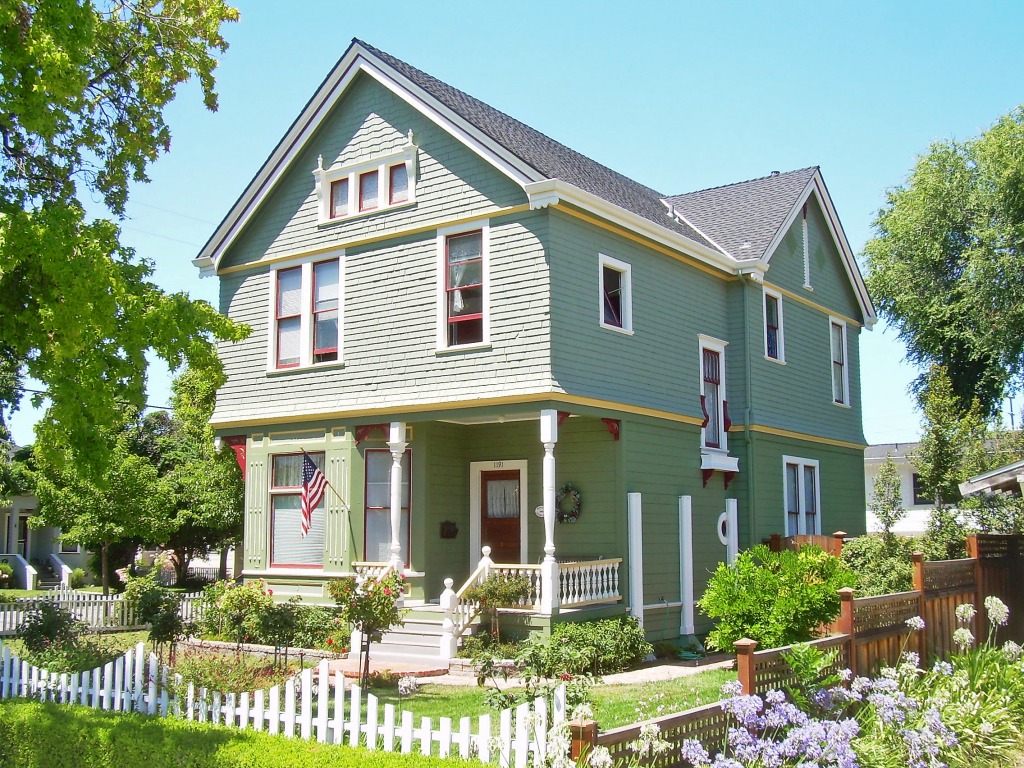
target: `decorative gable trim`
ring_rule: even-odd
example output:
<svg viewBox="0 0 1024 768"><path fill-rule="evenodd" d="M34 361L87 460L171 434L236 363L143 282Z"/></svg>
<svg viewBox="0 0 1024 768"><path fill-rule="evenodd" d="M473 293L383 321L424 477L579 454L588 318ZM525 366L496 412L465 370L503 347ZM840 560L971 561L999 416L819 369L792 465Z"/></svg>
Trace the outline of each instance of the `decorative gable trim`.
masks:
<svg viewBox="0 0 1024 768"><path fill-rule="evenodd" d="M787 217L773 238L760 261L765 264L765 269L788 231L802 212L804 206L813 195L821 209L837 250L864 317L864 327L871 328L877 321L876 312L856 262L855 258L829 194L819 171L815 171L804 190L796 201Z"/></svg>

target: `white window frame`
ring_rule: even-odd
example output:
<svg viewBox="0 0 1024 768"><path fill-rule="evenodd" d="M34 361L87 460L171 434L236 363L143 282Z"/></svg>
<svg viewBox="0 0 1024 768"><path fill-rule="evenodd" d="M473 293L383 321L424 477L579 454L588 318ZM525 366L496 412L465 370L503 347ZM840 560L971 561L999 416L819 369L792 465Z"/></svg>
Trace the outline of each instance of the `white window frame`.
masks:
<svg viewBox="0 0 1024 768"><path fill-rule="evenodd" d="M418 158L418 148L409 141L400 151L359 162L324 169L321 162L313 172L316 180L315 191L317 198L318 226L328 226L376 214L383 211L414 205L416 201L416 174ZM377 206L364 210L359 210L360 178L371 171L377 171ZM391 167L406 165L408 198L399 202L391 203ZM348 179L348 212L344 216L332 217L332 184L343 179Z"/></svg>
<svg viewBox="0 0 1024 768"><path fill-rule="evenodd" d="M602 328L629 335L633 335L632 310L631 265L615 258L599 253L599 280L598 313L599 324ZM621 276L620 292L621 306L621 326L606 323L604 317L604 304L605 290L604 277L606 268L619 272Z"/></svg>
<svg viewBox="0 0 1024 768"><path fill-rule="evenodd" d="M471 350L490 347L490 233L489 219L467 223L438 228L436 242L436 351L441 352ZM447 260L447 239L451 236L473 232L481 231L482 303L482 339L478 342L454 345L448 345L448 321L446 288Z"/></svg>
<svg viewBox="0 0 1024 768"><path fill-rule="evenodd" d="M781 293L764 286L762 302L764 355L767 360L784 365L786 361L785 356L783 302ZM777 357L769 356L768 333L768 324L767 301L768 297L775 299L777 308L778 322Z"/></svg>
<svg viewBox="0 0 1024 768"><path fill-rule="evenodd" d="M699 338L698 367L700 396L705 397L704 354L705 349L719 353L720 375L718 413L718 422L720 426L720 441L717 447L707 445L705 427L701 427L701 451L707 453L717 453L724 454L728 453L728 433L725 427L725 414L727 397L726 380L726 365L725 350L729 342L701 334Z"/></svg>
<svg viewBox="0 0 1024 768"><path fill-rule="evenodd" d="M847 408L851 407L850 398L849 375L850 363L848 349L847 322L837 317L829 316L828 336L830 380L832 384L830 391L830 398L834 405ZM842 383L843 400L841 402L835 399L836 381L835 382L834 354L832 333L833 325L841 328L843 366Z"/></svg>
<svg viewBox="0 0 1024 768"><path fill-rule="evenodd" d="M322 368L343 365L344 337L345 253L343 249L282 262L269 273L267 374L278 374L313 368ZM313 268L316 263L337 260L338 264L338 356L336 360L314 363L313 358L314 331L313 324ZM300 326L300 360L297 366L279 368L277 364L278 354L277 309L278 273L297 267L301 269Z"/></svg>
<svg viewBox="0 0 1024 768"><path fill-rule="evenodd" d="M783 455L783 520L782 530L788 535L789 490L787 472L790 465L798 466L799 505L798 516L798 535L821 535L822 518L821 497L821 477L819 461L805 458ZM804 504L806 496L805 491L805 480L804 476L806 468L813 468L815 477L815 500L816 510L814 531L807 531L807 511Z"/></svg>

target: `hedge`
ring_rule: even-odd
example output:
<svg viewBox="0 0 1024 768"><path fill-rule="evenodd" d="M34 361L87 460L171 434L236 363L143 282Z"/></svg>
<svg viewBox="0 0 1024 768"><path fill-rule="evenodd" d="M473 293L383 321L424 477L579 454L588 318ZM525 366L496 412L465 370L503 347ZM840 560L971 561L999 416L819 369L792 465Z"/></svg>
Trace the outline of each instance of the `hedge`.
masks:
<svg viewBox="0 0 1024 768"><path fill-rule="evenodd" d="M105 712L85 707L16 700L0 701L0 768L282 768L426 768L430 766L468 766L465 762L450 758L446 760L418 755L403 755L306 741L185 721L174 718L158 718L135 714Z"/></svg>

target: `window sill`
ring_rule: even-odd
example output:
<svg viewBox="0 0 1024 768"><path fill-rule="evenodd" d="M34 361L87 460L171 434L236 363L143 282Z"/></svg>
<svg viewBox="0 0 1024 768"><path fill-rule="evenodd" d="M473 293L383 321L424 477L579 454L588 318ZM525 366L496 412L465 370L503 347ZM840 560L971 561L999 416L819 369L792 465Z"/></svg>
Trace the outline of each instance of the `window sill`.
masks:
<svg viewBox="0 0 1024 768"><path fill-rule="evenodd" d="M356 220L366 218L374 215L412 207L416 205L416 199L382 206L361 211L357 211L340 217L318 220L318 228L324 229Z"/></svg>
<svg viewBox="0 0 1024 768"><path fill-rule="evenodd" d="M270 377L284 376L290 374L303 373L307 373L315 371L339 369L346 367L344 360L335 361L303 366L298 366L287 368L275 369L267 369L266 375Z"/></svg>
<svg viewBox="0 0 1024 768"><path fill-rule="evenodd" d="M850 404L846 403L842 403L833 401L833 405L837 407L847 409L851 409L852 407Z"/></svg>
<svg viewBox="0 0 1024 768"><path fill-rule="evenodd" d="M456 354L462 352L468 352L485 350L489 350L493 347L489 341L448 347L440 347L435 350L435 354L440 355L445 355Z"/></svg>
<svg viewBox="0 0 1024 768"><path fill-rule="evenodd" d="M321 564L307 567L283 566L276 566L272 565L268 568L252 570L246 569L242 572L244 577L269 577L292 576L306 576L315 575L319 577L342 577L355 575L350 571L325 570Z"/></svg>
<svg viewBox="0 0 1024 768"><path fill-rule="evenodd" d="M732 472L738 472L738 458L729 456L726 452L708 448L701 448L701 469L714 470Z"/></svg>
<svg viewBox="0 0 1024 768"><path fill-rule="evenodd" d="M764 359L775 364L786 366L786 360L783 358L777 358L771 357L767 355L764 355Z"/></svg>
<svg viewBox="0 0 1024 768"><path fill-rule="evenodd" d="M805 284L802 286L805 290L813 292L814 289L812 285L808 284Z"/></svg>
<svg viewBox="0 0 1024 768"><path fill-rule="evenodd" d="M619 333L625 335L630 336L634 335L634 331L630 328L626 328L617 326L610 325L603 322L599 324L601 328Z"/></svg>

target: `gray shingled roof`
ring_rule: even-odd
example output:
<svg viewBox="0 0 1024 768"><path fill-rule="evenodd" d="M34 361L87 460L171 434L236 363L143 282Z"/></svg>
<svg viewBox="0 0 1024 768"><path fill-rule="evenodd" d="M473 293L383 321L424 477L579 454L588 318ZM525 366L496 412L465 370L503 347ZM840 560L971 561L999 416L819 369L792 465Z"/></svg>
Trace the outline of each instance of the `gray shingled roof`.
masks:
<svg viewBox="0 0 1024 768"><path fill-rule="evenodd" d="M818 168L811 167L669 197L666 201L692 224L738 260L756 259L761 258ZM749 241L749 248L741 247Z"/></svg>
<svg viewBox="0 0 1024 768"><path fill-rule="evenodd" d="M890 455L895 458L900 457L904 457L918 448L918 442L906 442L900 443L873 444L865 448L865 459L884 459L886 455Z"/></svg>
<svg viewBox="0 0 1024 768"><path fill-rule="evenodd" d="M561 180L710 248L718 249L690 226L669 216L662 194L596 162L475 98L358 39L353 39L353 43L362 46L528 165L547 178Z"/></svg>

